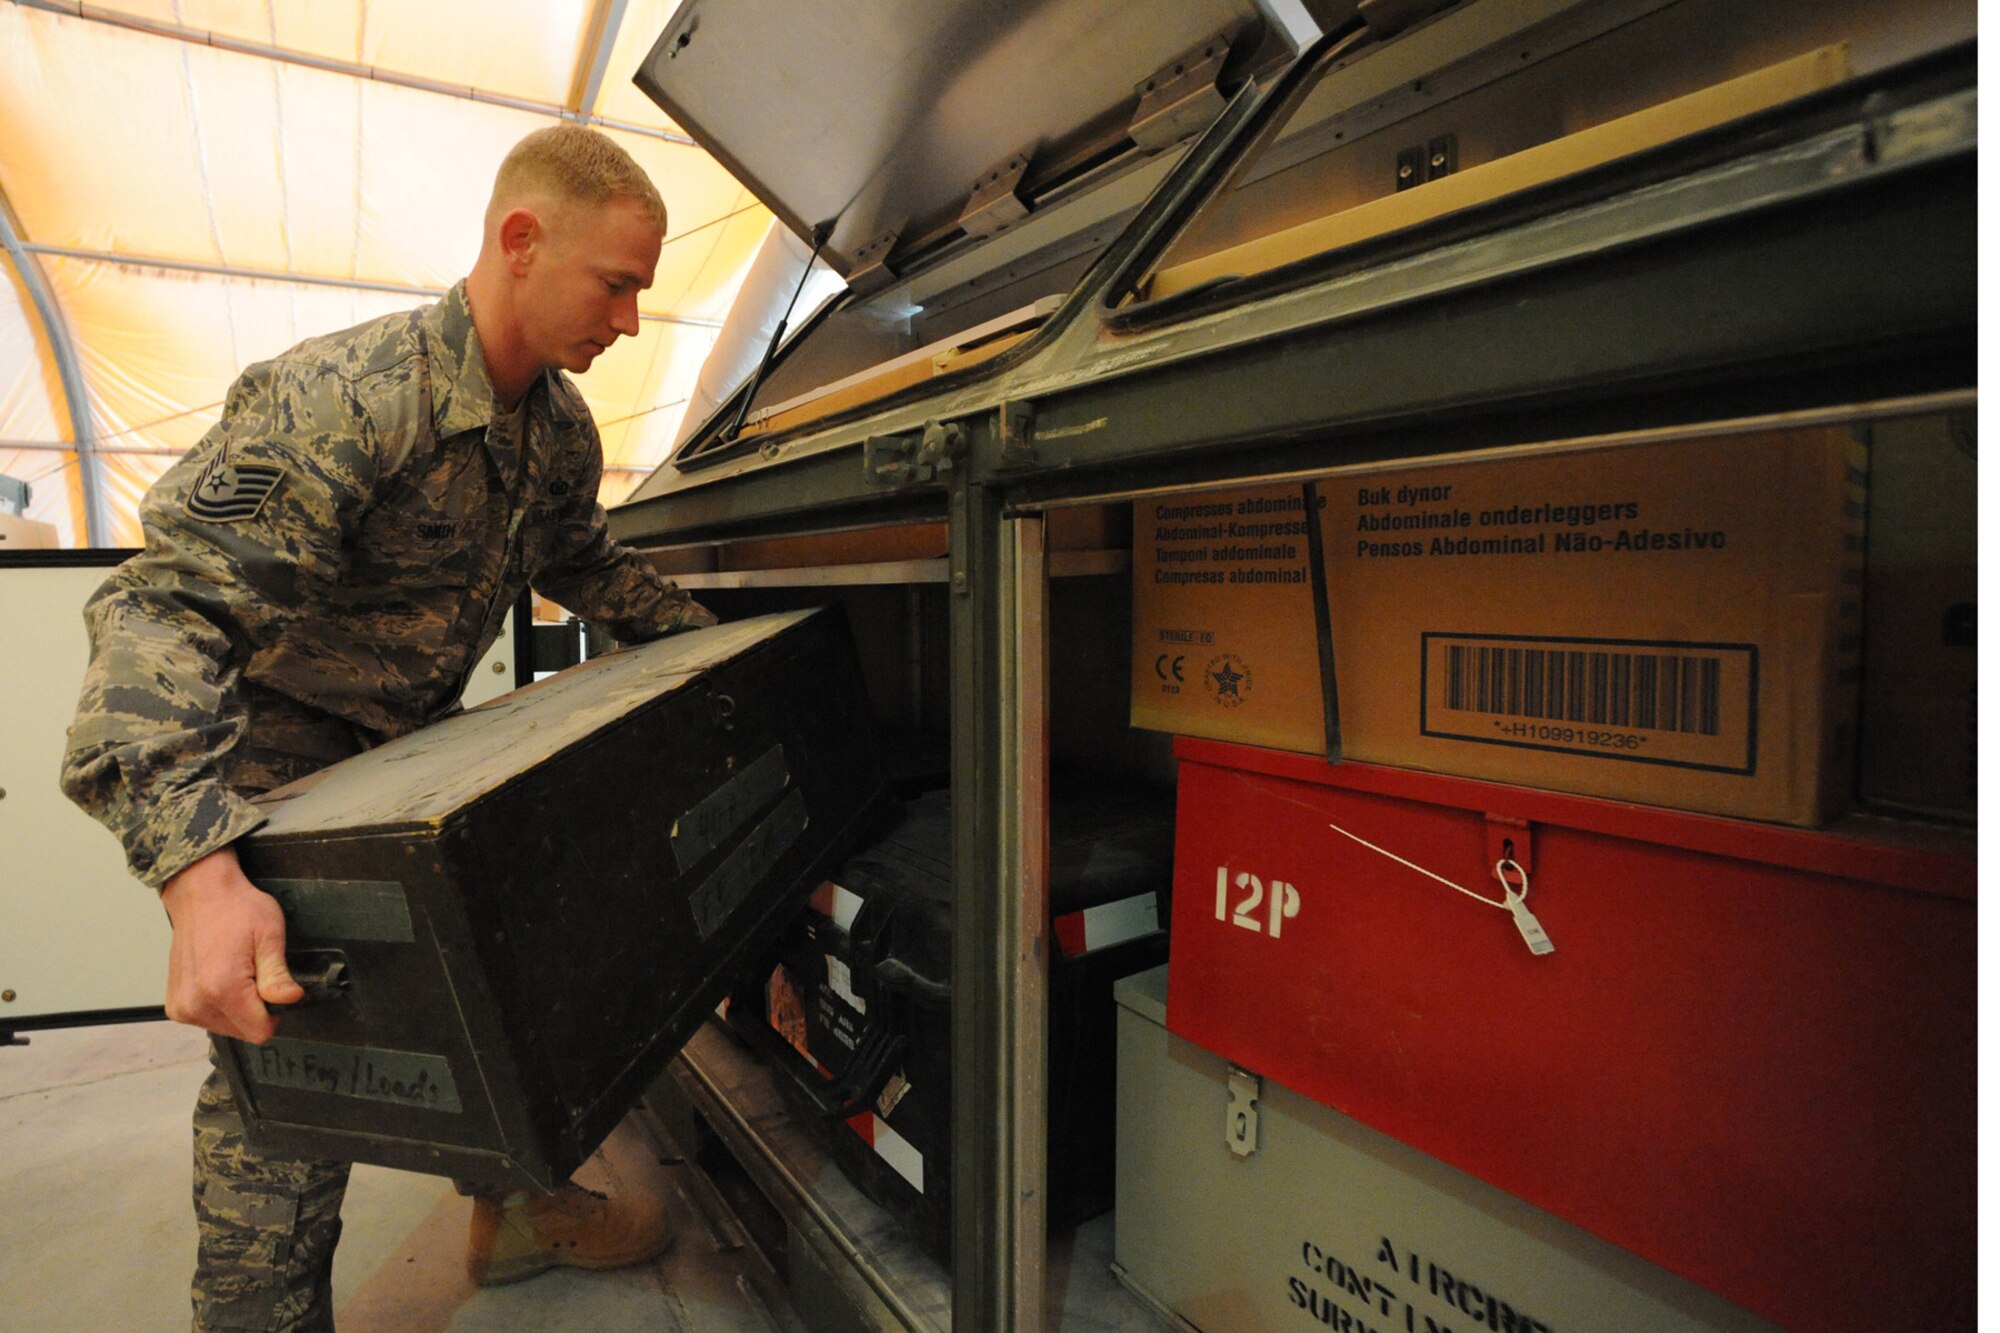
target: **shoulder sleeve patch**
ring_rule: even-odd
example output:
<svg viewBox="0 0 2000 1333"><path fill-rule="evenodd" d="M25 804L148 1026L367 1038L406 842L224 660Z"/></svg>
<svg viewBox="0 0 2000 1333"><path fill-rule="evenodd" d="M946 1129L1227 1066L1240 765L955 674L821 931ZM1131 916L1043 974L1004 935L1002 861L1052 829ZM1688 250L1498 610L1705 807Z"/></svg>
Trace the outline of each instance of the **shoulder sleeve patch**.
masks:
<svg viewBox="0 0 2000 1333"><path fill-rule="evenodd" d="M240 522L255 517L286 475L284 469L276 465L228 462L225 456L219 455L205 467L193 486L185 505L186 510L192 517L211 522Z"/></svg>

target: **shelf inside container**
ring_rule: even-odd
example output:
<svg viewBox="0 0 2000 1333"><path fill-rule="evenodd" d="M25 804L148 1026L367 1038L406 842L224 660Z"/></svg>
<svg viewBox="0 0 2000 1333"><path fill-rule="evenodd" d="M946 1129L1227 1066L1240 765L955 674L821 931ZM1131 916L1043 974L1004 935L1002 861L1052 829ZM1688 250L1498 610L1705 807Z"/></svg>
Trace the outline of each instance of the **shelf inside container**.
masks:
<svg viewBox="0 0 2000 1333"><path fill-rule="evenodd" d="M942 558L783 568L682 573L672 576L681 586L692 590L728 588L918 584L943 584L949 579L949 560ZM1056 578L1119 574L1130 570L1129 550L1054 551L1049 558L1049 575Z"/></svg>
<svg viewBox="0 0 2000 1333"><path fill-rule="evenodd" d="M703 1122L781 1220L789 1253L771 1258L788 1272L799 1314L814 1328L905 1328L917 1333L943 1333L951 1327L951 1277L886 1211L865 1196L841 1173L780 1093L768 1069L717 1021L700 1030L653 1089L642 1114L659 1124L689 1112ZM1118 1333L1153 1333L1170 1326L1118 1282L1112 1270L1112 1213L1049 1236L1046 1329ZM800 1286L809 1285L819 1308L809 1311Z"/></svg>

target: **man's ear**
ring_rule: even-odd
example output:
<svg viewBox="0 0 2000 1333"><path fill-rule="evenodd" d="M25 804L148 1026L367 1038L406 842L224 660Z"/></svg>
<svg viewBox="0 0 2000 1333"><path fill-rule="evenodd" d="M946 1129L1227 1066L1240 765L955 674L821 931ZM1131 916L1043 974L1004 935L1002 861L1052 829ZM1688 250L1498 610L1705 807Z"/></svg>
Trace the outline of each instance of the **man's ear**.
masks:
<svg viewBox="0 0 2000 1333"><path fill-rule="evenodd" d="M510 273L517 278L525 275L535 255L546 246L546 232L537 214L527 206L516 206L503 215L498 224L498 233L501 251L506 258Z"/></svg>

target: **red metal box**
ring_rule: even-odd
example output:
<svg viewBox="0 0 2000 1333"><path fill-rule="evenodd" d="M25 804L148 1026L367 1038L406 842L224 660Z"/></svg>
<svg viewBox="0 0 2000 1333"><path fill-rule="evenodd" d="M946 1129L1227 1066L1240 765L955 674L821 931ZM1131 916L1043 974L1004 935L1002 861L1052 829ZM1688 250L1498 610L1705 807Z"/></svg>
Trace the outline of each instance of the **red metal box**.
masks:
<svg viewBox="0 0 2000 1333"><path fill-rule="evenodd" d="M1791 1330L1971 1327L1975 1210L1974 871L1969 838L1940 847L1926 834L1814 832L1204 741L1181 739L1168 1029L1566 1219ZM1554 949L1535 954L1493 871L1508 855L1527 875L1526 906ZM1477 903L1413 865L1491 901Z"/></svg>

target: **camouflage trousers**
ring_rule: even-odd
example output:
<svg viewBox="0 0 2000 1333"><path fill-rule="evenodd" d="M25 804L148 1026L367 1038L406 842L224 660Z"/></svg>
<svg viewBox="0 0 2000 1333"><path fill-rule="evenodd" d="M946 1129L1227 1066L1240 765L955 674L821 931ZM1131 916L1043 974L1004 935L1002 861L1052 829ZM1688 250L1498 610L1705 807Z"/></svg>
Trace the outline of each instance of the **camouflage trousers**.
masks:
<svg viewBox="0 0 2000 1333"><path fill-rule="evenodd" d="M334 1326L331 1290L332 1259L341 1228L340 1211L349 1175L349 1163L330 1160L291 1160L260 1156L245 1144L243 1119L220 1067L212 1068L198 1096L194 1116L193 1199L198 1225L197 1265L192 1285L194 1331L258 1330L264 1333L330 1333ZM252 724L228 758L228 781L236 790L253 796L295 780L363 749L367 741L347 725L254 687L245 688Z"/></svg>
<svg viewBox="0 0 2000 1333"><path fill-rule="evenodd" d="M200 1235L192 1291L195 1333L213 1330L258 1330L267 1333L331 1333L334 1327L331 1288L332 1258L341 1229L340 1212L350 1168L341 1161L276 1159L258 1155L245 1145L243 1121L221 1068L212 1068L198 1096L194 1119L194 1206Z"/></svg>

